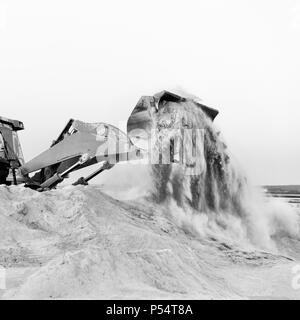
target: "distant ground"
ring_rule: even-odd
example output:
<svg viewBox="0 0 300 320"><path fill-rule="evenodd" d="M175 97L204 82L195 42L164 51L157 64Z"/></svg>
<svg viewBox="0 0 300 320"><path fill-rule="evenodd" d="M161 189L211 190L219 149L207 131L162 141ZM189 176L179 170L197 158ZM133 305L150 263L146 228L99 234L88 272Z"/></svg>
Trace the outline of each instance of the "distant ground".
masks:
<svg viewBox="0 0 300 320"><path fill-rule="evenodd" d="M270 185L268 186L264 186L264 190L265 189L267 193L269 193L273 195L276 194L284 196L285 195L289 196L294 195L294 196L299 195L300 198L300 185Z"/></svg>

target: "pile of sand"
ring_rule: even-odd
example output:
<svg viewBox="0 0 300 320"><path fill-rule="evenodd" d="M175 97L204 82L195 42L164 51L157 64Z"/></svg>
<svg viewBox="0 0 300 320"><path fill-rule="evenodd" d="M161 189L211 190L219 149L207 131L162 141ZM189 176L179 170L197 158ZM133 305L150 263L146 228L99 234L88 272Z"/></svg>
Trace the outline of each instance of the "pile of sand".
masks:
<svg viewBox="0 0 300 320"><path fill-rule="evenodd" d="M5 299L58 299L62 298L73 299L81 298L102 299L159 299L244 298L248 296L280 296L299 297L299 293L290 287L291 275L290 270L294 262L256 253L242 253L213 240L201 239L184 228L179 228L168 213L145 200L121 202L106 195L95 187L66 187L44 193L40 193L20 187L9 187L0 186L0 264L6 271L6 290L0 290L0 298Z"/></svg>

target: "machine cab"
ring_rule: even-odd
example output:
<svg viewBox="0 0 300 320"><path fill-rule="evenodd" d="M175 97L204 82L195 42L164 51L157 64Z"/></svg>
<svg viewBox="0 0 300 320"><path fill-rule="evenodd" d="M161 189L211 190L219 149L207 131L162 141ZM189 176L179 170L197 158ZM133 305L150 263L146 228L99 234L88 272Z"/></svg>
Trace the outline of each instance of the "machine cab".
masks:
<svg viewBox="0 0 300 320"><path fill-rule="evenodd" d="M10 171L13 171L19 167L24 163L24 159L22 151L17 132L24 129L24 126L22 122L15 120L8 119L0 116L0 184L10 184L9 180L13 180L9 176Z"/></svg>

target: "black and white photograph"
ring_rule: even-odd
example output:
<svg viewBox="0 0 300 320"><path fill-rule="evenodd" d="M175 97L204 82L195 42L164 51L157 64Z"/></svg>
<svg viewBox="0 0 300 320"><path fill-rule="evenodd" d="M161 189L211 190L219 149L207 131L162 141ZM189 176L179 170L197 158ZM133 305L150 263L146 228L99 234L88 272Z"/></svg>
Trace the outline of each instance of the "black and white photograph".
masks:
<svg viewBox="0 0 300 320"><path fill-rule="evenodd" d="M294 0L125 0L98 1L94 0L0 0L0 300L82 300L107 301L102 315L110 319L167 316L172 319L196 315L192 301L230 300L300 300L300 0ZM135 305L133 301L148 301L148 307Z"/></svg>

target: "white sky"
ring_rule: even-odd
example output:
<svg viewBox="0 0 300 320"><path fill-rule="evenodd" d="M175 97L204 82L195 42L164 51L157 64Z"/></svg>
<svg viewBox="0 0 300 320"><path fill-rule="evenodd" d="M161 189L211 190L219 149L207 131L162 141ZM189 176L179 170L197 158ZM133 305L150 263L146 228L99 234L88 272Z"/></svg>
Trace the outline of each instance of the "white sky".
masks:
<svg viewBox="0 0 300 320"><path fill-rule="evenodd" d="M27 129L20 135L26 160L28 160L47 148L52 140L57 136L70 117L89 122L106 122L117 125L126 120L141 95L151 95L164 89L183 89L200 97L210 105L219 109L220 113L216 122L233 153L255 184L300 184L300 89L300 0L246 0L148 1L139 0L113 1L77 1L71 0L33 1L0 0L0 115L23 120Z"/></svg>

